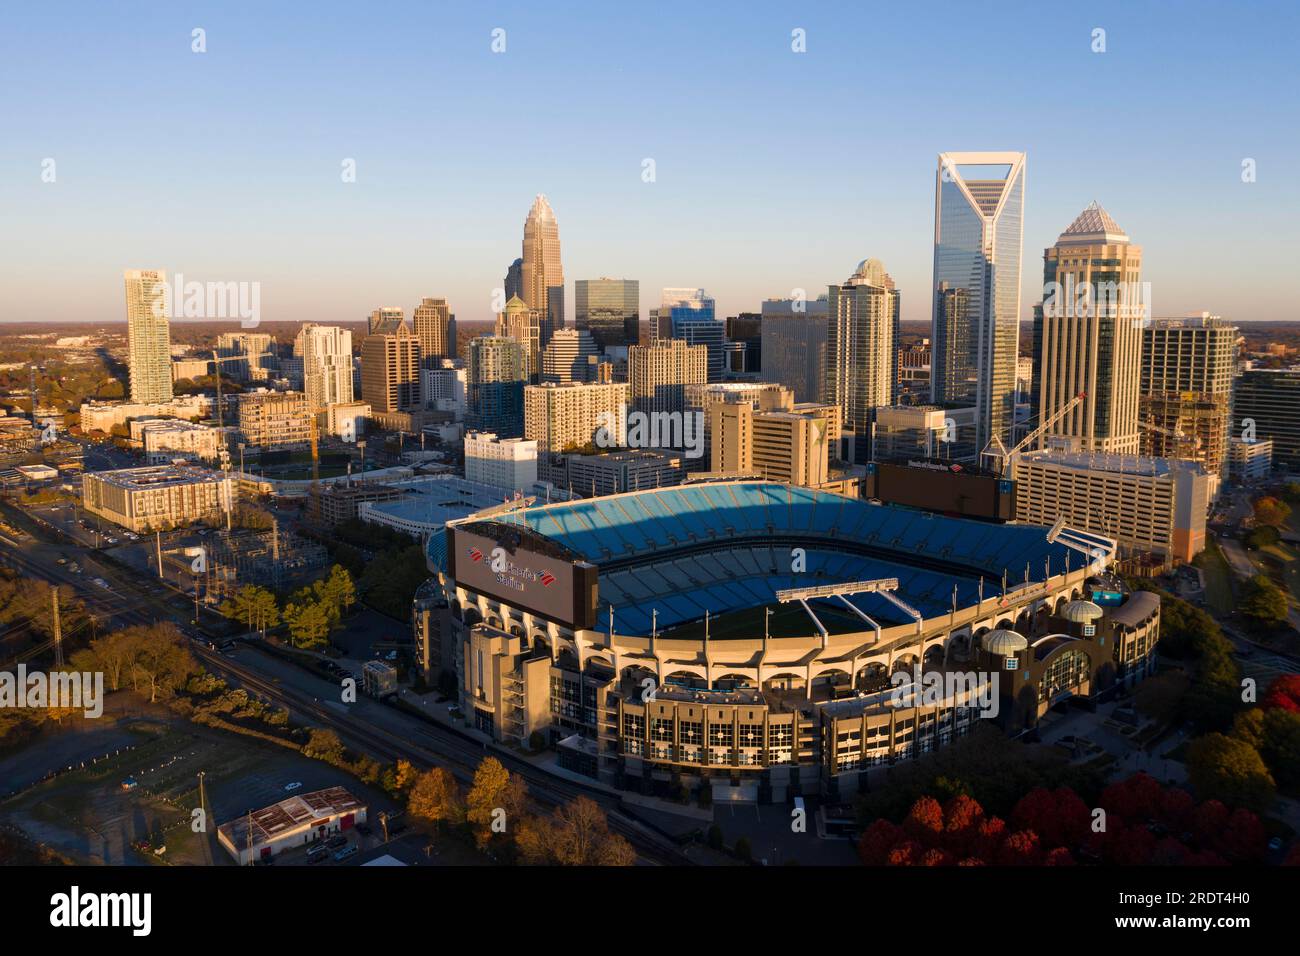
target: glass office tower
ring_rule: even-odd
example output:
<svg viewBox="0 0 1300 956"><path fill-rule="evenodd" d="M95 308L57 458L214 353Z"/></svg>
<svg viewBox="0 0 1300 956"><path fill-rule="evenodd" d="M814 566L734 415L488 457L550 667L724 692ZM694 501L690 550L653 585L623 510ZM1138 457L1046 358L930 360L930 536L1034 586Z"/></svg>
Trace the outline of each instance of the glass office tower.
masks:
<svg viewBox="0 0 1300 956"><path fill-rule="evenodd" d="M575 280L575 325L578 330L587 330L602 350L611 346L629 346L639 344L639 281L604 277L594 280Z"/></svg>
<svg viewBox="0 0 1300 956"><path fill-rule="evenodd" d="M1018 348L1025 166L1024 152L956 152L940 154L936 179L934 293L932 320L932 396L935 403L948 408L975 407L975 448L979 450L995 438L1010 447L1014 413Z"/></svg>

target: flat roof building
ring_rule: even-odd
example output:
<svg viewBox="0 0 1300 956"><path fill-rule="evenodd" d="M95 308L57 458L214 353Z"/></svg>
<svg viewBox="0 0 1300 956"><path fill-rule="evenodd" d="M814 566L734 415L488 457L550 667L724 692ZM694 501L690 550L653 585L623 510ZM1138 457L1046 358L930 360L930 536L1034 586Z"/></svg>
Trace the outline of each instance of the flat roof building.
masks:
<svg viewBox="0 0 1300 956"><path fill-rule="evenodd" d="M468 481L483 485L488 485L513 492L530 487L537 481L538 445L535 440L518 438L504 439L490 432L470 432L464 438L465 476Z"/></svg>
<svg viewBox="0 0 1300 956"><path fill-rule="evenodd" d="M87 511L135 532L147 532L172 528L198 521L218 519L231 509L234 503L234 479L214 470L188 465L160 465L83 474L83 505Z"/></svg>
<svg viewBox="0 0 1300 956"><path fill-rule="evenodd" d="M1062 519L1075 528L1117 539L1122 551L1133 555L1152 554L1174 562L1190 562L1204 547L1211 478L1199 464L1187 461L1096 453L1047 450L1016 455L1012 472L1016 485L1016 517L1019 522L1050 525Z"/></svg>
<svg viewBox="0 0 1300 956"><path fill-rule="evenodd" d="M238 419L241 438L248 445L266 449L306 445L311 441L313 423L311 411L306 396L300 392L256 392L240 395L238 407Z"/></svg>
<svg viewBox="0 0 1300 956"><path fill-rule="evenodd" d="M222 431L216 428L183 420L153 419L142 421L133 421L131 429L133 439L137 436L142 444L147 462L152 465L169 463L178 458L208 462L217 462L223 448Z"/></svg>
<svg viewBox="0 0 1300 956"><path fill-rule="evenodd" d="M1253 441L1246 441L1236 438L1231 438L1229 447L1230 478L1238 484L1263 480L1269 476L1272 467L1273 443L1272 439L1261 439Z"/></svg>
<svg viewBox="0 0 1300 956"><path fill-rule="evenodd" d="M367 821L367 806L342 786L289 797L271 806L237 817L218 827L218 841L240 865L248 865L256 860L269 858L286 850L318 841Z"/></svg>

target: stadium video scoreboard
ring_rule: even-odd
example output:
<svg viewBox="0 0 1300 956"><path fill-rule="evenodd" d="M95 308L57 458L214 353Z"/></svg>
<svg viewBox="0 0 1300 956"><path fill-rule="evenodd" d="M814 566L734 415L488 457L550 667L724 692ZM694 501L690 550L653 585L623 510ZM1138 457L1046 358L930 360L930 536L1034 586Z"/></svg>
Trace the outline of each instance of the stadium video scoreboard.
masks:
<svg viewBox="0 0 1300 956"><path fill-rule="evenodd" d="M585 561L560 558L529 548L508 525L499 525L500 532L494 536L473 532L454 526L446 527L449 573L459 586L575 629L593 629L596 623L597 585L598 572L596 566Z"/></svg>
<svg viewBox="0 0 1300 956"><path fill-rule="evenodd" d="M889 503L956 516L998 521L1009 521L1015 518L1015 482L999 476L949 462L925 461L868 463L864 492L866 497Z"/></svg>

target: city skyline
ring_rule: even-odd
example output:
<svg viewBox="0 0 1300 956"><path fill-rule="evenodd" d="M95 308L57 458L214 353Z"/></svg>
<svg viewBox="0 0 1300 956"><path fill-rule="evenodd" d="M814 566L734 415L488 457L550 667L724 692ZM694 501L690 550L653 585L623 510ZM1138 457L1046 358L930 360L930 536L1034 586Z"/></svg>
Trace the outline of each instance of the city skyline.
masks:
<svg viewBox="0 0 1300 956"><path fill-rule="evenodd" d="M9 261L25 277L5 299L4 321L117 321L111 289L122 270L144 262L205 281L259 282L267 320L349 322L381 302L444 296L464 322L489 321L504 269L518 254L519 216L530 195L546 193L564 227L566 297L575 279L614 275L637 279L645 289L703 286L717 299L719 316L759 310L762 300L823 289L851 263L874 257L888 262L901 288L928 287L933 157L944 150L1022 149L1032 161L1024 230L1026 249L1044 249L1081 208L1096 199L1142 240L1156 315L1206 310L1242 321L1292 318L1281 282L1297 187L1283 172L1297 132L1275 121L1296 70L1246 23L1210 17L1206 6L1152 29L1154 12L1102 6L1080 17L1036 13L1035 30L999 34L1008 56L984 58L985 28L935 35L887 10L878 22L893 40L876 73L856 68L846 26L859 14L762 8L745 24L694 10L690 35L626 14L548 19L522 10L498 15L508 46L498 55L489 49L496 20L408 9L411 33L436 29L463 98L431 94L402 67L380 87L343 69L352 46L407 43L392 21L341 33L267 11L260 41L237 12L183 14L134 23L127 37L108 12L92 9L56 37L34 13L20 13L29 42L6 53L15 70L68 70L61 80L14 107L14 134L0 151L8 216L23 239ZM939 79L914 80L906 89L884 80L890 65L923 47L948 55L954 72L977 64L999 96L994 118L982 109L952 114L942 133L906 120L940 103L945 87ZM499 149L501 109L529 78L540 49L562 58L578 46L607 83L581 84L571 69L552 68L564 119L519 114L514 121L543 147L521 155ZM881 121L903 125L887 151L851 132L842 150L815 150L819 125L860 98L863 79L881 84L872 108ZM1137 105L1108 113L1107 141L1126 143L1113 157L1077 147L1093 128L1050 104L1100 87L1121 90ZM459 148L436 161L402 159L374 144L434 113ZM162 152L123 136L117 102L150 91L159 116L184 117ZM724 110L706 155L653 129L669 120L707 122ZM299 51L267 67L258 52L289 29L301 30L314 62L298 79ZM1227 260L1214 272L1203 268L1207 209ZM662 67L705 53L718 67L678 80ZM1027 322L1038 296L1036 270L1023 270L1018 315ZM109 77L105 102L77 98L93 69ZM924 321L929 304L916 294L903 300L903 322ZM601 148L575 150L591 133L587 115L601 115ZM190 52L191 21L204 23L207 52ZM1188 61L1222 63L1223 71L1174 69ZM1204 117L1216 110L1221 130L1206 142ZM1106 28L1106 52L1093 53L1091 31ZM791 51L793 29L806 30L806 53ZM341 182L340 166L354 161L356 182ZM55 181L41 181L46 158L55 161ZM237 150L211 149L212 136L236 143ZM609 113L620 96L631 105L625 116ZM1050 95L1035 77L1053 68ZM1256 181L1242 182L1246 160L1254 162ZM166 89L155 88L158 68L170 77ZM1237 71L1250 41L1249 71ZM369 112L379 92L392 101Z"/></svg>

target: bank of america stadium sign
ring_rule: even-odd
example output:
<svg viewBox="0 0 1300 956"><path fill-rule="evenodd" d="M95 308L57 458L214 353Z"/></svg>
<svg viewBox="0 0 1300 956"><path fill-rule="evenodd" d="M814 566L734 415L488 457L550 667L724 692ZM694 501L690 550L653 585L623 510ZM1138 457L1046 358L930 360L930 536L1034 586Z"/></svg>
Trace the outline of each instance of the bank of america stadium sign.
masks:
<svg viewBox="0 0 1300 956"><path fill-rule="evenodd" d="M482 550L476 547L466 547L466 553L473 562L482 562L486 556L498 583L522 592L528 582L538 581L545 587L550 587L558 578L547 569L536 570L530 567L519 565L507 558L504 549L497 547L492 555L485 556Z"/></svg>

